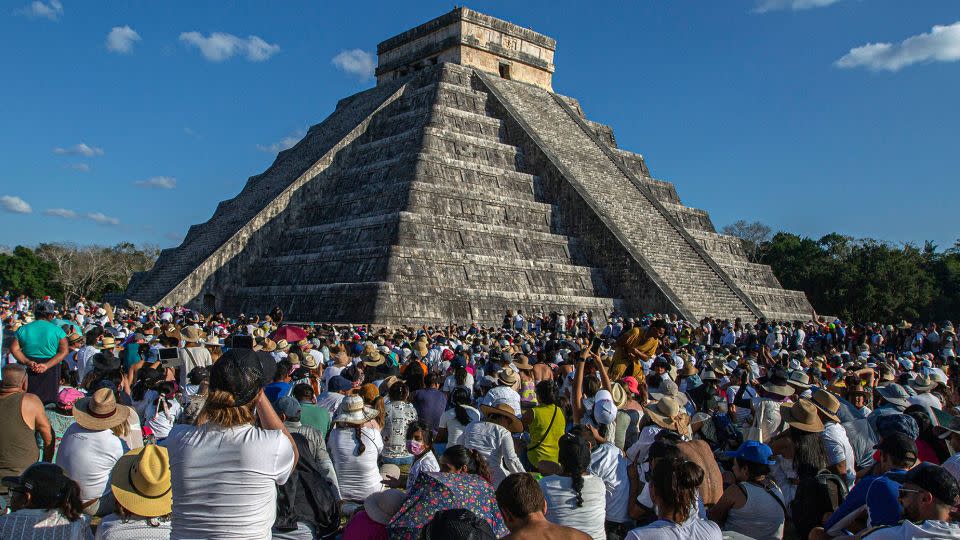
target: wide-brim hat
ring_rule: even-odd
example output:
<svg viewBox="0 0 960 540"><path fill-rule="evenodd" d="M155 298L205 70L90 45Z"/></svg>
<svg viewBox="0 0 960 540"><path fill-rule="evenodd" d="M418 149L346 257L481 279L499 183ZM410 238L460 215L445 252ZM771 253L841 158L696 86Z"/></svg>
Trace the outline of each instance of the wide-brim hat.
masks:
<svg viewBox="0 0 960 540"><path fill-rule="evenodd" d="M289 350L290 346L289 342L284 339L281 339L276 341L276 349L280 351L284 351Z"/></svg>
<svg viewBox="0 0 960 540"><path fill-rule="evenodd" d="M505 367L498 373L497 378L498 384L512 388L516 391L519 387L520 383L520 378L516 371L508 366Z"/></svg>
<svg viewBox="0 0 960 540"><path fill-rule="evenodd" d="M202 339L202 333L200 329L196 327L192 326L187 326L180 331L181 339L186 342L191 343L199 343Z"/></svg>
<svg viewBox="0 0 960 540"><path fill-rule="evenodd" d="M679 376L689 376L697 374L699 371L692 362L688 361L684 363L684 367L680 369L678 373Z"/></svg>
<svg viewBox="0 0 960 540"><path fill-rule="evenodd" d="M101 341L100 348L103 349L112 349L116 347L116 339L112 336L105 335L101 337Z"/></svg>
<svg viewBox="0 0 960 540"><path fill-rule="evenodd" d="M309 369L317 369L318 365L316 358L308 352L301 354L300 366Z"/></svg>
<svg viewBox="0 0 960 540"><path fill-rule="evenodd" d="M164 516L172 512L172 496L170 466L167 448L151 444L128 452L118 460L113 469L111 477L111 490L117 502L131 513L148 518Z"/></svg>
<svg viewBox="0 0 960 540"><path fill-rule="evenodd" d="M840 422L839 415L840 403L836 396L831 393L824 390L817 390L812 394L811 401L824 415L834 422Z"/></svg>
<svg viewBox="0 0 960 540"><path fill-rule="evenodd" d="M219 337L215 336L207 336L203 343L205 346L212 347L221 347L223 346L222 342Z"/></svg>
<svg viewBox="0 0 960 540"><path fill-rule="evenodd" d="M385 362L385 357L381 353L376 350L374 350L365 353L362 357L362 360L365 366L374 367L381 365Z"/></svg>
<svg viewBox="0 0 960 540"><path fill-rule="evenodd" d="M376 409L369 407L365 405L362 397L358 395L351 395L345 397L342 401L336 415L333 419L333 423L341 423L355 425L363 424L377 417L379 413Z"/></svg>
<svg viewBox="0 0 960 540"><path fill-rule="evenodd" d="M910 406L909 395L903 387L896 383L891 383L877 387L877 393L886 401L892 404L905 408Z"/></svg>
<svg viewBox="0 0 960 540"><path fill-rule="evenodd" d="M913 389L918 392L927 392L937 386L938 382L928 375L920 375L910 380L908 384Z"/></svg>
<svg viewBox="0 0 960 540"><path fill-rule="evenodd" d="M406 499L406 493L398 489L390 489L385 491L377 492L368 495L364 502L363 508L368 517L377 523L383 525L387 525L391 519L400 509Z"/></svg>
<svg viewBox="0 0 960 540"><path fill-rule="evenodd" d="M809 381L810 379L808 375L798 368L797 370L791 371L787 381L789 385L799 389L809 389L812 385Z"/></svg>
<svg viewBox="0 0 960 540"><path fill-rule="evenodd" d="M480 408L481 412L487 417L499 417L509 419L509 426L506 428L512 433L519 433L523 431L523 425L519 418L515 415L511 406L506 403L502 403L496 406L481 405Z"/></svg>
<svg viewBox="0 0 960 540"><path fill-rule="evenodd" d="M513 363L515 367L519 370L533 370L533 365L529 363L528 357L524 355L518 355L517 359Z"/></svg>
<svg viewBox="0 0 960 540"><path fill-rule="evenodd" d="M677 401L680 407L685 407L688 401L688 399L686 395L680 392L676 383L670 380L663 380L658 392L650 392L649 397L651 401L659 401L665 397L669 397Z"/></svg>
<svg viewBox="0 0 960 540"><path fill-rule="evenodd" d="M261 351L266 352L272 352L277 350L277 343L272 340L268 338L264 338L263 342L261 346Z"/></svg>
<svg viewBox="0 0 960 540"><path fill-rule="evenodd" d="M787 379L778 377L769 379L761 385L761 388L766 391L783 397L789 397L795 393L795 388L789 385Z"/></svg>
<svg viewBox="0 0 960 540"><path fill-rule="evenodd" d="M824 431L824 425L818 414L818 409L811 400L801 399L792 404L786 403L780 405L781 419L792 427L802 431L818 433Z"/></svg>
<svg viewBox="0 0 960 540"><path fill-rule="evenodd" d="M125 406L117 404L114 392L108 388L101 388L90 397L80 399L75 402L73 409L73 415L80 426L93 431L100 431L113 428L127 422L131 409Z"/></svg>
<svg viewBox="0 0 960 540"><path fill-rule="evenodd" d="M682 428L682 419L686 416L677 400L670 396L664 396L655 403L642 408L653 422L663 428L678 431Z"/></svg>
<svg viewBox="0 0 960 540"><path fill-rule="evenodd" d="M615 405L618 409L624 406L628 399L627 393L622 384L618 382L614 382L611 386L611 396L613 401Z"/></svg>

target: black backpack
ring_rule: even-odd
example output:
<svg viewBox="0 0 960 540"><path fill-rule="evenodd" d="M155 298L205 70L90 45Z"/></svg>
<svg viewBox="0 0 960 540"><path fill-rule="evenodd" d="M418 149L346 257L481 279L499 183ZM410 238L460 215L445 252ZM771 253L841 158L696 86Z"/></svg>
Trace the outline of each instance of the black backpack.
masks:
<svg viewBox="0 0 960 540"><path fill-rule="evenodd" d="M298 463L286 483L278 487L277 512L274 528L280 531L296 531L298 522L311 523L316 529L317 537L322 538L337 531L340 524L340 509L330 484L323 478L311 452L306 438L298 433L291 434L297 446L299 457Z"/></svg>
<svg viewBox="0 0 960 540"><path fill-rule="evenodd" d="M815 476L801 478L791 503L792 519L801 538L807 538L812 529L823 525L823 515L833 513L844 500L847 494L847 487L845 481L838 475L826 469L821 469Z"/></svg>

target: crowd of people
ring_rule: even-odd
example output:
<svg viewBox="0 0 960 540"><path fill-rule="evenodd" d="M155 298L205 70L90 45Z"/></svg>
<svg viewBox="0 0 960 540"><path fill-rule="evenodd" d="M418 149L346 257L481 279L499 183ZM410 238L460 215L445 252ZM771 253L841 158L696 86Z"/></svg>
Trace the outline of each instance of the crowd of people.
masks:
<svg viewBox="0 0 960 540"><path fill-rule="evenodd" d="M80 300L69 305L5 294L0 303L4 331L0 391L0 538L134 539L207 538L480 539L683 539L960 538L960 408L956 334L951 322L879 324L817 319L806 321L683 320L671 315L506 312L501 324L399 327L289 323L279 308L264 316L205 314L181 307L113 306Z"/></svg>

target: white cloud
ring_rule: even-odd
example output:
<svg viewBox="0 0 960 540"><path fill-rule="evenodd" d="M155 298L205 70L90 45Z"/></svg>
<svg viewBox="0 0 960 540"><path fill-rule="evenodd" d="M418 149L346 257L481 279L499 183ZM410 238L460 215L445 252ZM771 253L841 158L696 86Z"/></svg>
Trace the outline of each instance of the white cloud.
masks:
<svg viewBox="0 0 960 540"><path fill-rule="evenodd" d="M104 152L101 148L89 146L84 143L80 143L71 147L57 147L53 149L53 153L59 155L82 155L86 157L103 156Z"/></svg>
<svg viewBox="0 0 960 540"><path fill-rule="evenodd" d="M755 13L764 13L772 11L788 10L795 11L824 7L834 4L841 0L757 0L755 6L752 11Z"/></svg>
<svg viewBox="0 0 960 540"><path fill-rule="evenodd" d="M113 27L109 33L106 40L106 47L108 51L115 52L121 54L129 54L133 52L133 47L136 42L141 41L139 34L130 27L131 26Z"/></svg>
<svg viewBox="0 0 960 540"><path fill-rule="evenodd" d="M100 212L92 212L85 215L86 218L99 224L115 226L120 224L119 219L112 217L106 215Z"/></svg>
<svg viewBox="0 0 960 540"><path fill-rule="evenodd" d="M55 21L63 14L63 6L59 0L51 0L47 2L36 0L20 9L16 10L16 14L25 16L34 19L42 18Z"/></svg>
<svg viewBox="0 0 960 540"><path fill-rule="evenodd" d="M67 209L61 208L51 208L44 211L44 215L58 217L69 219L75 219L79 217L75 211Z"/></svg>
<svg viewBox="0 0 960 540"><path fill-rule="evenodd" d="M82 172L89 172L90 168L89 164L80 162L82 163L75 163L64 166L66 168Z"/></svg>
<svg viewBox="0 0 960 540"><path fill-rule="evenodd" d="M174 189L176 186L177 182L175 178L167 176L156 176L144 180L136 181L135 184L141 187L147 188Z"/></svg>
<svg viewBox="0 0 960 540"><path fill-rule="evenodd" d="M279 45L268 43L260 37L252 35L245 39L228 33L214 32L205 37L200 33L194 31L181 33L179 37L180 41L198 48L203 56L209 61L220 62L239 54L245 55L248 60L255 62L265 61L280 51Z"/></svg>
<svg viewBox="0 0 960 540"><path fill-rule="evenodd" d="M20 197L8 195L0 196L0 206L6 211L12 213L27 214L32 212L32 209L30 205Z"/></svg>
<svg viewBox="0 0 960 540"><path fill-rule="evenodd" d="M201 138L201 135L191 128L185 126L183 130L185 134L195 138Z"/></svg>
<svg viewBox="0 0 960 540"><path fill-rule="evenodd" d="M373 54L360 49L344 50L332 58L332 62L337 68L345 72L356 76L363 80L371 79L374 75L375 65Z"/></svg>
<svg viewBox="0 0 960 540"><path fill-rule="evenodd" d="M292 147L298 143L306 134L305 130L299 130L283 138L279 141L268 145L257 144L256 147L259 151L271 154L275 154Z"/></svg>
<svg viewBox="0 0 960 540"><path fill-rule="evenodd" d="M912 36L899 43L871 43L851 49L848 53L836 61L834 65L840 68L864 67L873 71L897 71L910 65L922 62L952 62L960 60L960 20L950 25L934 25L930 32Z"/></svg>

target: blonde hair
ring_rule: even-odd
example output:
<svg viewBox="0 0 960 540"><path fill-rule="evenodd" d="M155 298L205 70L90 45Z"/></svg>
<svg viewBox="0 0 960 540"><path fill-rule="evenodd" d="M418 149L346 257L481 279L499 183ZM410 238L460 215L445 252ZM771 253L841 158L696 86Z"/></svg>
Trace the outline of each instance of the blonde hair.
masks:
<svg viewBox="0 0 960 540"><path fill-rule="evenodd" d="M127 419L124 422L118 425L111 428L112 433L118 437L122 438L126 437L129 433L129 428Z"/></svg>
<svg viewBox="0 0 960 540"><path fill-rule="evenodd" d="M235 405L235 399L232 393L217 389L210 389L203 407L198 415L197 426L210 422L225 428L254 423L253 402L247 403L239 406Z"/></svg>

